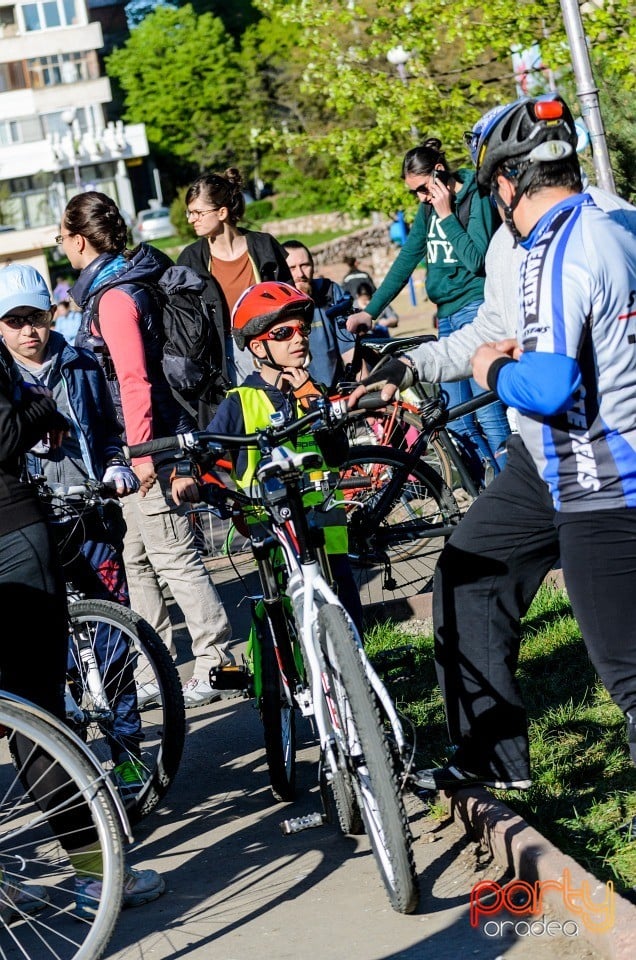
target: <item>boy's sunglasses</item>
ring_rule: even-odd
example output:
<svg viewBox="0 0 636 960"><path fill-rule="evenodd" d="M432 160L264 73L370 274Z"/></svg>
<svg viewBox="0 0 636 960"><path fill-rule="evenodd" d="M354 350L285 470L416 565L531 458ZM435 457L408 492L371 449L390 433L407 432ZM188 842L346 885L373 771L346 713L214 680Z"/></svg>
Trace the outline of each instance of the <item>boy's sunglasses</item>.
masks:
<svg viewBox="0 0 636 960"><path fill-rule="evenodd" d="M24 316L12 315L6 315L0 319L12 329L18 330L25 326L29 326L39 328L47 326L50 320L50 311L40 311L38 310Z"/></svg>
<svg viewBox="0 0 636 960"><path fill-rule="evenodd" d="M309 337L311 329L311 324L307 323L295 323L269 330L253 339L261 341L266 340L272 340L278 342L283 342L291 340L297 331L304 339Z"/></svg>

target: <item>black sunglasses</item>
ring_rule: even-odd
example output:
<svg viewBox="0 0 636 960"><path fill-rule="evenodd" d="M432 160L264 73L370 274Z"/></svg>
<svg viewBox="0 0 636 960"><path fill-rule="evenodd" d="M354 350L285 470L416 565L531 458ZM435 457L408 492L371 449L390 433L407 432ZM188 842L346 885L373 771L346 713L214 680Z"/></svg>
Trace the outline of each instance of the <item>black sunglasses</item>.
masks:
<svg viewBox="0 0 636 960"><path fill-rule="evenodd" d="M25 326L40 328L47 326L50 321L50 311L44 311L38 310L24 316L12 315L6 315L0 319L12 329L18 330Z"/></svg>

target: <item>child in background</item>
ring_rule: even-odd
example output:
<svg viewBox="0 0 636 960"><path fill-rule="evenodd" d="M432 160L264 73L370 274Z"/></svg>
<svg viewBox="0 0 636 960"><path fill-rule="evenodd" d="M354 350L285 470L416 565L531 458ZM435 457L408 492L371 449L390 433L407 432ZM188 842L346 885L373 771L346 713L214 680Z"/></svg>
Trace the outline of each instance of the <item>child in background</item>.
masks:
<svg viewBox="0 0 636 960"><path fill-rule="evenodd" d="M390 337L389 328L393 328L397 327L399 319L398 315L389 304L374 322L369 335L372 336L386 338ZM355 310L364 311L371 300L374 291L368 283L362 282L357 286L353 307Z"/></svg>
<svg viewBox="0 0 636 960"><path fill-rule="evenodd" d="M308 345L314 306L312 299L289 284L272 281L253 285L244 292L237 302L232 315L232 334L239 350L249 349L258 369L247 377L242 385L229 391L207 430L224 435L242 436L269 425L271 414L278 410L284 412L286 421L294 420L303 415L303 398L322 394L322 390L312 383L306 369L309 352ZM315 509L313 520L324 528L326 547L333 577L342 602L362 637L362 606L348 558L346 519L344 511L337 508L324 512ZM248 491L258 464L259 451L242 449L233 456L233 478L241 489Z"/></svg>

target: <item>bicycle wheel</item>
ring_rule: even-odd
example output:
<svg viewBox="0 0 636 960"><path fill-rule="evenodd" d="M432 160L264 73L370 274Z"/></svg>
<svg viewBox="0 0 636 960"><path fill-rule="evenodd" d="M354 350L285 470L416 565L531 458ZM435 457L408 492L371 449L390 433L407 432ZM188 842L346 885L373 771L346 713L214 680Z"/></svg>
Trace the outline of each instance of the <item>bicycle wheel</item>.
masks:
<svg viewBox="0 0 636 960"><path fill-rule="evenodd" d="M167 791L177 771L182 754L185 735L185 715L182 690L178 672L164 644L147 622L127 608L113 602L87 599L69 603L70 648L67 688L72 698L67 712L69 722L96 755L119 789L131 822L136 822L155 808ZM152 690L157 694L138 712L137 690Z"/></svg>
<svg viewBox="0 0 636 960"><path fill-rule="evenodd" d="M256 621L259 648L260 682L259 710L263 725L266 757L272 791L277 800L286 802L295 799L296 763L296 706L292 695L295 684L295 666L290 666L289 659L282 650L291 651L291 639L295 629L284 612L282 605L270 605L271 624L266 614ZM272 636L272 623L276 625L276 645ZM282 669L288 683L283 682Z"/></svg>
<svg viewBox="0 0 636 960"><path fill-rule="evenodd" d="M385 590L393 596L408 596L424 590L429 584L445 538L459 521L461 512L453 494L438 474L421 460L413 463L406 452L385 447L361 446L350 451L350 457L340 469L340 482L348 507L349 554L363 600L368 602L385 600Z"/></svg>
<svg viewBox="0 0 636 960"><path fill-rule="evenodd" d="M352 447L373 445L386 446L407 452L422 429L422 418L416 409L399 402L373 412L352 410L349 416L349 440ZM455 474L451 460L443 442L434 436L429 444L422 460L436 472L451 490L455 487Z"/></svg>
<svg viewBox="0 0 636 960"><path fill-rule="evenodd" d="M320 788L324 806L327 812L329 821L333 822L332 808L335 808L336 817L342 833L348 835L356 835L364 833L364 825L350 774L346 767L346 760L343 754L338 750L338 760L340 765L336 772L331 771L328 778L325 761L321 757L320 778Z"/></svg>
<svg viewBox="0 0 636 960"><path fill-rule="evenodd" d="M418 897L417 879L412 851L412 838L406 813L395 775L394 762L385 739L380 715L372 689L364 671L362 660L350 626L341 607L327 604L318 613L318 627L331 707L337 711L338 725L333 729L345 759L373 853L393 909L401 913L410 913L416 908Z"/></svg>
<svg viewBox="0 0 636 960"><path fill-rule="evenodd" d="M110 939L120 911L123 888L124 853L118 818L106 785L97 778L93 767L70 740L40 717L24 711L19 705L0 699L0 723L4 732L0 745L0 954L4 960L47 960L94 960L101 957ZM89 826L95 833L103 864L103 879L100 897L92 921L79 920L74 916L76 875L65 848L76 848L77 829L61 827L85 806L89 807ZM46 817L23 785L27 777L32 784L36 782L47 809ZM27 909L15 898L14 882L22 883L35 899ZM51 782L59 783L61 776L64 789L47 789ZM34 885L43 885L45 896L39 894Z"/></svg>

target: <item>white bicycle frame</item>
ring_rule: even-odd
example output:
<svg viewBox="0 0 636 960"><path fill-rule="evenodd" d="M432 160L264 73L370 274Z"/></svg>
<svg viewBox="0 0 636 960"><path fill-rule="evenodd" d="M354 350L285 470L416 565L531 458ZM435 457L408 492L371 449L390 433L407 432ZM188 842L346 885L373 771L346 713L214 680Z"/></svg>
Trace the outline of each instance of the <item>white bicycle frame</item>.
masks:
<svg viewBox="0 0 636 960"><path fill-rule="evenodd" d="M273 524L273 532L280 544L284 555L288 578L286 591L291 600L298 625L303 624L299 638L311 677L311 702L306 699L306 691L296 692L295 697L303 715L315 717L321 749L328 762L330 771L334 774L338 770L337 759L333 749L333 730L340 726L336 712L330 709L330 699L327 695L319 653L318 610L325 604L331 604L341 609L351 627L365 674L390 723L400 755L405 755L408 747L400 720L386 688L367 657L358 632L338 597L324 578L317 560L307 563L301 563L282 526ZM313 454L298 454L288 449L280 448L280 458L297 469L304 470L306 460L313 458Z"/></svg>

